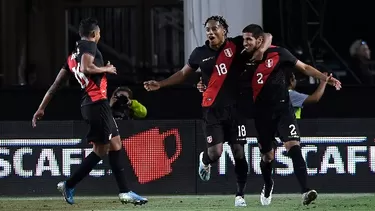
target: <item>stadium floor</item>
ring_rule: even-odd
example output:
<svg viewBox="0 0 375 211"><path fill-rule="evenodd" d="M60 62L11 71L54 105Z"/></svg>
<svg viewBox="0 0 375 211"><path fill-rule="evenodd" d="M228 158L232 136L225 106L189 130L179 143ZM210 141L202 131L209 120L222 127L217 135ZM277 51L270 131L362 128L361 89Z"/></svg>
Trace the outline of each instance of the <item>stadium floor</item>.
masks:
<svg viewBox="0 0 375 211"><path fill-rule="evenodd" d="M260 206L258 195L250 195L246 196L247 208L234 208L234 197L227 195L188 196L150 196L148 204L141 206L123 205L118 201L116 197L76 197L76 204L71 206L66 204L60 197L20 198L0 197L0 210L91 210L129 210L152 211L199 211L213 210L218 211L226 211L242 209L245 210L277 211L306 210L375 210L375 194L320 194L315 202L308 206L301 206L301 196L298 194L275 194L273 198L273 202L271 206L265 207Z"/></svg>

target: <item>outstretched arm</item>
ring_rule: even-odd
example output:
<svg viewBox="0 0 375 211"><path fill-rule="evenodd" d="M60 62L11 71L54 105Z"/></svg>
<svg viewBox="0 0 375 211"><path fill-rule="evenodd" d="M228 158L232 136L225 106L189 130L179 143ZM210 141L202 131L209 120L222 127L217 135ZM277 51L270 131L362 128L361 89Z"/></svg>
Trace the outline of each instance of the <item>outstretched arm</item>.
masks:
<svg viewBox="0 0 375 211"><path fill-rule="evenodd" d="M160 86L162 87L174 85L182 83L189 75L195 71L195 70L188 65L185 65L181 70L175 73L171 76L168 78L161 81L160 82Z"/></svg>
<svg viewBox="0 0 375 211"><path fill-rule="evenodd" d="M175 73L171 76L161 81L154 81L156 80L146 81L144 83L144 88L148 91L155 91L163 87L179 84L183 82L191 73L195 71L195 70L188 65L185 65L181 70Z"/></svg>
<svg viewBox="0 0 375 211"><path fill-rule="evenodd" d="M167 86L175 85L183 82L188 76L199 68L200 59L198 49L197 47L191 54L189 58L188 63L179 71L175 73L171 76L159 82L154 80L144 82L144 88L148 91L154 91Z"/></svg>
<svg viewBox="0 0 375 211"><path fill-rule="evenodd" d="M330 85L335 87L337 89L335 90L340 90L342 88L341 83L340 81L333 77L332 78L332 74L328 76L321 72L315 68L309 65L304 63L299 60L298 59L295 65L297 70L301 71L304 74L308 76L315 77L313 78L319 79L326 82Z"/></svg>

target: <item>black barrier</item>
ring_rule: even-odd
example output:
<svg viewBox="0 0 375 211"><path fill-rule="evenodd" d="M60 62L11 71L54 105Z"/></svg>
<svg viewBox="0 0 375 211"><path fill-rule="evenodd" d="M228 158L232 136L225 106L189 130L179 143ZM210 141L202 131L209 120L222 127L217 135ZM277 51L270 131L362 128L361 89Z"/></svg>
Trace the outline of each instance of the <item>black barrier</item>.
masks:
<svg viewBox="0 0 375 211"><path fill-rule="evenodd" d="M235 190L235 178L233 160L228 144L224 144L224 154L213 168L210 182L202 182L197 174L198 161L197 157L201 151L205 149L206 139L203 135L200 121L187 121L118 121L124 147L127 153L126 168L129 186L141 194L232 194ZM29 122L0 122L0 195L30 195L34 196L58 194L56 190L56 184L60 181L71 175L83 158L91 152L91 146L81 139L85 136L86 126L83 122L71 121L40 122L36 129L32 129ZM308 164L309 184L320 192L373 192L375 188L375 182L373 178L375 171L374 119L341 119L337 120L303 120L299 123L302 136L302 150ZM107 160L99 164L83 182L77 186L77 195L103 195L116 194L117 190L114 178L111 173ZM245 148L246 158L249 164L248 193L259 193L263 185L259 165L260 157L254 136L256 135L252 121L248 121L246 128L247 143ZM290 193L299 191L298 184L293 174L292 161L284 155L285 150L281 145L276 152L276 164L274 172L275 186L275 193Z"/></svg>

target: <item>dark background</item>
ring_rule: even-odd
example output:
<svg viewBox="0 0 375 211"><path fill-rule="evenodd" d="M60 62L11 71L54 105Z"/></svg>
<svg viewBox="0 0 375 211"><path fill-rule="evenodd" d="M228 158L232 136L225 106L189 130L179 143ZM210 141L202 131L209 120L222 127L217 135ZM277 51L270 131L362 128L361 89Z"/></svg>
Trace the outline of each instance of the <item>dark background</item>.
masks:
<svg viewBox="0 0 375 211"><path fill-rule="evenodd" d="M166 78L184 65L183 46L184 32L177 28L183 28L183 2L178 0L131 0L127 1L109 0L105 1L95 0L58 0L54 1L42 0L33 0L27 1L16 0L12 1L1 1L1 19L2 28L0 35L1 40L0 69L0 97L2 105L0 113L0 120L30 120L45 92L53 80L77 38L75 28L82 17L93 16L98 18L102 27L102 42L106 45L99 45L105 58L118 66L120 75L109 79L109 95L118 85L128 85L133 89L135 98L148 107L148 119L193 119L200 118L200 95L194 87L198 76L193 76L186 84L152 93L146 93L140 84L145 80ZM347 76L338 76L343 83L343 89L336 93L330 86L319 104L304 107L302 114L303 118L366 118L375 117L373 96L374 87L364 86L355 81L353 74L357 70L348 70L341 63L337 56L349 63L349 46L356 39L361 38L367 41L371 49L375 36L371 17L372 9L369 1L359 0L355 2L315 0L291 0L287 1L263 0L263 23L265 30L273 34L275 44L287 47L290 51L309 64L316 63L319 70L337 73L345 73ZM79 120L81 117L79 109L80 92L76 82L72 79L68 86L56 96L46 111L46 120ZM18 71L21 54L25 57L27 69L31 75L35 73L37 80L33 85L19 86ZM307 78L299 78L302 80L297 87L298 92L312 93L316 89L316 84L309 84ZM178 23L174 27L168 22L163 30L154 27L160 23L161 14L169 14ZM153 48L160 57L156 64L152 57ZM310 42L312 50L312 58L305 44ZM245 116L251 118L251 104ZM312 38L321 26L321 31L312 42ZM172 35L177 37L176 43L171 43ZM296 49L302 49L303 55L296 54ZM309 26L308 22L315 22L319 24ZM160 50L161 45L165 46L166 52ZM176 53L172 50L177 46L180 46ZM319 18L313 11L318 12ZM26 49L23 55L22 48ZM250 101L251 97L244 99Z"/></svg>

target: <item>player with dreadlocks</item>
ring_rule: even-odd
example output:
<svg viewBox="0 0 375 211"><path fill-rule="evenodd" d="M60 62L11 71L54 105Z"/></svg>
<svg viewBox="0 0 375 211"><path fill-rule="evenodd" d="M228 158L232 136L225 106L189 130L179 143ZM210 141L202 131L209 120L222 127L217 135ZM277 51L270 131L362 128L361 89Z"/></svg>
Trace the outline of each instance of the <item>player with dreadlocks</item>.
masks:
<svg viewBox="0 0 375 211"><path fill-rule="evenodd" d="M202 75L202 81L207 87L203 94L202 105L203 109L203 130L206 138L207 146L207 150L201 153L199 157L199 176L204 181L210 180L211 165L219 159L223 151L223 143L227 141L230 146L235 160L235 172L237 176L237 191L235 199L235 206L247 206L244 197L244 191L247 180L248 164L245 158L244 148L246 132L244 126L239 122L240 120L237 111L237 104L239 89L238 83L240 75L245 68L245 61L251 59L246 57L247 53L241 54L244 51L242 35L234 38L227 37L229 27L226 20L221 16L212 16L207 19L204 25L206 30L207 40L203 46L195 48L191 54L187 64L180 70L165 80L159 81L152 80L144 82L145 89L149 91L154 91L164 87L181 83L193 72L200 68ZM266 34L262 46L255 54L252 59L260 60L263 56L263 52L271 45L272 35Z"/></svg>

